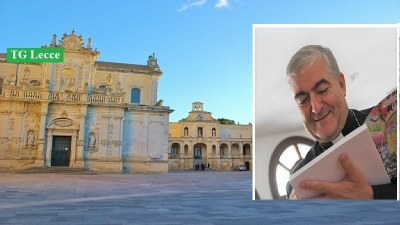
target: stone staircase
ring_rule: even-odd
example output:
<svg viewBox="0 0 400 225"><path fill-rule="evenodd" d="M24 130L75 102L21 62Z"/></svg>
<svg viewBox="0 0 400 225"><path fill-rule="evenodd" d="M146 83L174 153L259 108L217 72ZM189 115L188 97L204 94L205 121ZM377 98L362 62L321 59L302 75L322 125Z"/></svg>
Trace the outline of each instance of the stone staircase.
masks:
<svg viewBox="0 0 400 225"><path fill-rule="evenodd" d="M86 169L87 168L80 168L62 167L34 167L30 168L17 171L15 172L17 173L26 174L45 173L49 173L68 174L72 174L91 175L97 175L98 173L94 171Z"/></svg>

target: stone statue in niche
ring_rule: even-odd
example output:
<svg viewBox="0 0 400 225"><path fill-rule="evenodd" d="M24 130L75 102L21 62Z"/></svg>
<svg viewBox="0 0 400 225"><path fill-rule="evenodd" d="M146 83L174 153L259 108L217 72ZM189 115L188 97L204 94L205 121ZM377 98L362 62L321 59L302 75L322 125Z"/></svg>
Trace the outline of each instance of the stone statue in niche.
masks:
<svg viewBox="0 0 400 225"><path fill-rule="evenodd" d="M112 81L112 77L110 73L107 77L107 84L110 85L111 85Z"/></svg>
<svg viewBox="0 0 400 225"><path fill-rule="evenodd" d="M34 131L30 131L27 139L27 145L32 146L33 146L35 138L35 136L33 132Z"/></svg>
<svg viewBox="0 0 400 225"><path fill-rule="evenodd" d="M65 78L64 81L64 85L67 87L71 87L74 83L74 78L71 77L69 73L68 74Z"/></svg>
<svg viewBox="0 0 400 225"><path fill-rule="evenodd" d="M16 75L14 74L12 74L9 81L9 85L14 86L16 85Z"/></svg>
<svg viewBox="0 0 400 225"><path fill-rule="evenodd" d="M122 91L122 89L121 82L117 82L116 87L116 91L117 93L121 93Z"/></svg>
<svg viewBox="0 0 400 225"><path fill-rule="evenodd" d="M24 72L23 80L28 80L30 72L29 68L27 66L24 70L25 74Z"/></svg>
<svg viewBox="0 0 400 225"><path fill-rule="evenodd" d="M89 147L95 147L96 141L96 139L93 133L92 132L89 136Z"/></svg>

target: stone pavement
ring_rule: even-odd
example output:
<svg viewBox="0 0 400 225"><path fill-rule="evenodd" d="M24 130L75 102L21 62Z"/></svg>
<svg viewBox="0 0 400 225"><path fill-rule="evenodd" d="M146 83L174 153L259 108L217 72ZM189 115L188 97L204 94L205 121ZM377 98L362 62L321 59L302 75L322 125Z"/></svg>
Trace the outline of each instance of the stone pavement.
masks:
<svg viewBox="0 0 400 225"><path fill-rule="evenodd" d="M252 172L239 172L194 171L192 172L173 172L166 174L107 174L39 173L28 174L12 173L0 173L0 224L66 224L70 225L81 224L197 224L346 224L400 224L400 202L391 200L369 201L251 201Z"/></svg>

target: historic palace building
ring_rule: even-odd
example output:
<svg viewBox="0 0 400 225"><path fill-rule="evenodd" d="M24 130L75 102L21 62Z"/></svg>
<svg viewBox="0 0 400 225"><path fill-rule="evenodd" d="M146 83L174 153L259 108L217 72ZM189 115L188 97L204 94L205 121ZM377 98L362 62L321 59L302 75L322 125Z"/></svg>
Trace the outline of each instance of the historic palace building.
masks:
<svg viewBox="0 0 400 225"><path fill-rule="evenodd" d="M173 110L161 105L162 101L157 99L158 80L162 74L154 55L148 57L147 65L141 65L96 61L100 53L93 48L90 37L85 47L82 36L77 36L73 30L70 35L64 34L57 44L55 34L49 46L43 46L42 48L60 47L64 49L64 63L54 63L28 64L22 63L7 63L5 53L0 55L0 170L18 170L33 167L65 166L91 169L98 171L129 172L168 172L169 155L168 133L169 115ZM178 139L171 146L184 150L178 158L183 160L188 157L192 158L186 162L188 167L193 165L193 149L200 149L200 159L210 162L215 158L214 166L218 169L222 166L227 168L234 162L244 157L242 149L246 149L246 154L250 154L248 142L251 130L244 132L239 128L232 133L230 138L220 139L221 135L228 135L228 129L212 120L209 113L199 111L204 115L204 122L200 123L195 113L181 123L182 129L188 128L188 136L178 135ZM237 154L238 159L225 158L215 149L226 148L226 156L230 156L231 152ZM198 128L203 128L204 135L196 136ZM179 168L184 168L184 163L178 160ZM189 124L192 117L197 124ZM212 136L213 129L218 135ZM174 130L173 134L180 132Z"/></svg>
<svg viewBox="0 0 400 225"><path fill-rule="evenodd" d="M169 170L193 170L195 165L200 164L204 164L215 170L233 170L234 166L245 165L248 170L252 170L252 125L226 124L222 124L217 120L212 117L210 112L204 111L203 103L199 102L194 102L188 117L177 122L169 122Z"/></svg>

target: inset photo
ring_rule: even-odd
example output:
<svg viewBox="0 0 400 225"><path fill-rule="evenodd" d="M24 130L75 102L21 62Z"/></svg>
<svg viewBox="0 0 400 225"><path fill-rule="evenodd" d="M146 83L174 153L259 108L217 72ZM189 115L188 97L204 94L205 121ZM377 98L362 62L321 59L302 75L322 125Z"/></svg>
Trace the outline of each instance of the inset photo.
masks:
<svg viewBox="0 0 400 225"><path fill-rule="evenodd" d="M271 25L255 24L253 28L253 52L254 164L254 199L397 199L397 159L398 155L397 134L398 124L397 120L398 100L399 44L398 25ZM367 148L372 149L370 158ZM361 137L364 132L371 134Z"/></svg>

